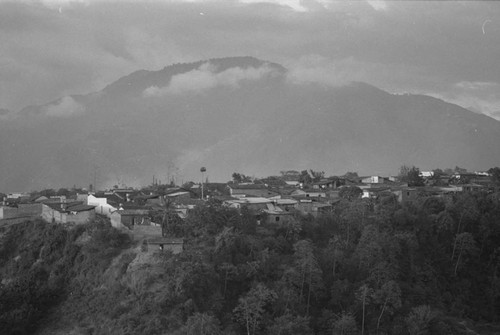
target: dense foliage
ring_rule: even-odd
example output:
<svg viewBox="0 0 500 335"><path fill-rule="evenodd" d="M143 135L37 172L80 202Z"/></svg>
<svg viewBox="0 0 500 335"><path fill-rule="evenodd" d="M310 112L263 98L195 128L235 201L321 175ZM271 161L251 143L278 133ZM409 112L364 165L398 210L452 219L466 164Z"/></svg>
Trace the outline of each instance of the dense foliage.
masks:
<svg viewBox="0 0 500 335"><path fill-rule="evenodd" d="M36 331L53 310L74 291L95 286L98 275L106 270L113 258L130 245L129 236L120 233L103 220L97 220L93 223L68 229L61 225L47 223L41 220L11 226L0 234L0 334L30 334Z"/></svg>
<svg viewBox="0 0 500 335"><path fill-rule="evenodd" d="M99 224L67 230L52 225L33 223L8 232L9 237L3 236L0 251L2 281L0 301L2 334L22 334L38 329L48 334L55 329L79 330L83 333L104 334L466 334L471 328L480 333L498 334L499 329L494 327L500 316L500 193L463 193L440 198L423 197L414 202L401 205L393 196L368 201L348 196L336 204L332 213L318 217L296 215L296 222L258 225L252 212L229 209L214 201L198 207L185 221L169 219L169 235L185 237L187 243L183 253L175 255L166 252L156 256L147 256L136 249L121 250L129 242L113 229ZM28 245L15 246L28 235L32 236Z"/></svg>

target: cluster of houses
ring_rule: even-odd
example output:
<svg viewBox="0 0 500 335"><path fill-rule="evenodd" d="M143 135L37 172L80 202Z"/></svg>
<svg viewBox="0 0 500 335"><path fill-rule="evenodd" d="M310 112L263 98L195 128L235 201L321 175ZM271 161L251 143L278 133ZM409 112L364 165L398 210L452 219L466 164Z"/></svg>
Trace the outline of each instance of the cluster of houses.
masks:
<svg viewBox="0 0 500 335"><path fill-rule="evenodd" d="M451 193L491 189L493 184L489 174L458 174L436 178L430 174L421 173L426 185L421 187L410 187L405 183L399 182L397 178L376 176L358 177L339 177L323 178L306 184L297 178L283 178L275 177L243 183L206 183L202 185L192 183L181 187L161 187L157 184L143 190L127 189L114 189L104 192L77 194L71 197L18 194L10 194L5 197L0 208L0 227L35 218L41 218L48 222L63 224L80 224L92 221L98 215L107 216L113 227L129 232L135 239L144 241L144 248L149 251L170 250L175 253L181 252L183 247L183 239L166 237L162 225L162 212L176 215L181 219L185 219L193 208L211 198L219 200L228 207L239 209L245 207L254 212L259 223L285 223L295 220L295 212L317 216L330 212L341 199L342 190L347 187L357 187L361 198L372 199L391 194L400 202L413 201L423 194L431 196L444 196Z"/></svg>

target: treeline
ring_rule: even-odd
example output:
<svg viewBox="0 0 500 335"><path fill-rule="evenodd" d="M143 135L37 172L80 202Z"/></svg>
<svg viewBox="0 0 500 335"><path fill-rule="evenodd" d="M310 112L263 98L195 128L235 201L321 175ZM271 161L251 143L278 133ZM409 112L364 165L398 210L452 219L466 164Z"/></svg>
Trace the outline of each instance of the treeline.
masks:
<svg viewBox="0 0 500 335"><path fill-rule="evenodd" d="M175 260L175 275L170 280L181 279L180 301L190 302L191 311L183 316L179 334L203 333L292 334L466 334L468 328L458 321L469 320L495 323L500 316L500 282L498 278L500 261L500 211L499 194L477 193L463 193L444 197L422 197L418 201L400 205L392 195L375 201L356 199L343 201L337 204L333 213L318 218L298 215L296 223L257 225L250 212L240 215L213 202L202 209L177 231L178 225L172 224L172 232L181 236L191 236L191 247ZM205 332L200 329L208 323L214 332Z"/></svg>
<svg viewBox="0 0 500 335"><path fill-rule="evenodd" d="M146 254L128 248L130 240L105 224L95 224L67 230L45 224L45 231L38 223L9 233L9 238L3 237L0 252L3 279L11 279L0 287L0 326L3 334L50 333L55 329L76 329L82 334L463 334L474 330L479 333L499 333L494 326L500 316L500 206L498 193L463 193L440 198L424 197L413 203L399 204L394 196L389 196L376 200L344 199L335 205L333 212L316 218L297 214L295 221L259 225L254 214L243 209L239 212L212 201L197 207L185 221L169 218L167 230L171 236L185 237L185 251L177 255L165 253L144 260ZM29 246L15 246L24 234L41 237L29 239Z"/></svg>

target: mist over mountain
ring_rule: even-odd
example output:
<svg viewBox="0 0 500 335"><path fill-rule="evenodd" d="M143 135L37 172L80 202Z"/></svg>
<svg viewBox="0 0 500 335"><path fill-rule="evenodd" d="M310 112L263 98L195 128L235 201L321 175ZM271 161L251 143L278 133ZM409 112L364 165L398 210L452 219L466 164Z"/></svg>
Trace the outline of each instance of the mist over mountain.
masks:
<svg viewBox="0 0 500 335"><path fill-rule="evenodd" d="M205 166L210 181L228 181L234 171L259 176L278 174L280 170L312 168L325 171L328 176L357 170L360 174L395 174L401 164L411 164L426 169L460 166L473 170L497 166L500 155L500 122L491 118L429 96L417 95L394 95L364 83L353 83L339 88L289 80L286 69L280 65L248 57L232 57L186 64L174 64L158 71L141 70L121 78L100 91L85 95L67 96L40 106L29 106L16 113L0 113L0 191L10 191L90 185L95 179L98 189L123 184L134 186L150 183L153 176L165 182L173 176L177 182L200 179L199 168Z"/></svg>

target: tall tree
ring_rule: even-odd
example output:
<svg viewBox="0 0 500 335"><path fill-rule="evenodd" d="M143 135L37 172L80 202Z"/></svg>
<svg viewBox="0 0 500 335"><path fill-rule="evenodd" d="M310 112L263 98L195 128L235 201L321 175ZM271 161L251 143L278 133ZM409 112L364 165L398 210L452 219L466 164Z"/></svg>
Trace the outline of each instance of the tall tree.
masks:
<svg viewBox="0 0 500 335"><path fill-rule="evenodd" d="M238 300L238 305L233 311L237 321L245 327L247 335L254 334L259 329L265 310L266 305L273 301L277 298L276 293L272 290L268 288L262 283L259 283L254 287L243 297Z"/></svg>
<svg viewBox="0 0 500 335"><path fill-rule="evenodd" d="M297 268L300 275L300 297L302 298L307 290L306 315L309 315L309 311L311 295L321 290L323 286L322 275L322 271L314 254L312 241L307 240L302 240L295 243L294 248L295 252L294 255L296 268Z"/></svg>
<svg viewBox="0 0 500 335"><path fill-rule="evenodd" d="M348 313L342 312L341 316L336 320L333 322L332 333L334 335L354 335L358 334L358 331L355 318L354 317L351 313Z"/></svg>
<svg viewBox="0 0 500 335"><path fill-rule="evenodd" d="M221 333L220 325L219 320L213 316L206 313L196 313L189 317L184 325L175 335L220 335Z"/></svg>
<svg viewBox="0 0 500 335"><path fill-rule="evenodd" d="M366 306L371 303L372 293L373 295L373 289L371 289L368 285L364 284L356 291L355 295L356 299L362 304L362 330L361 328L362 335L364 334L365 326L365 316Z"/></svg>
<svg viewBox="0 0 500 335"><path fill-rule="evenodd" d="M429 305L422 305L413 308L406 319L405 319L408 332L411 335L423 335L428 333L429 324L435 316L431 309Z"/></svg>
<svg viewBox="0 0 500 335"><path fill-rule="evenodd" d="M396 282L391 280L383 284L381 288L373 293L373 298L374 302L380 306L380 312L379 316L377 320L377 334L380 327L380 323L385 312L386 313L392 313L401 307L401 290L399 286Z"/></svg>
<svg viewBox="0 0 500 335"><path fill-rule="evenodd" d="M287 313L273 320L273 324L268 330L268 334L283 335L312 335L313 332L309 326L309 317L295 316L289 313Z"/></svg>
<svg viewBox="0 0 500 335"><path fill-rule="evenodd" d="M466 257L474 254L477 249L475 241L471 233L464 232L456 236L456 242L458 249L458 254L457 259L454 270L454 274L457 275L457 271L459 267L460 262Z"/></svg>

